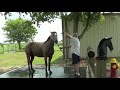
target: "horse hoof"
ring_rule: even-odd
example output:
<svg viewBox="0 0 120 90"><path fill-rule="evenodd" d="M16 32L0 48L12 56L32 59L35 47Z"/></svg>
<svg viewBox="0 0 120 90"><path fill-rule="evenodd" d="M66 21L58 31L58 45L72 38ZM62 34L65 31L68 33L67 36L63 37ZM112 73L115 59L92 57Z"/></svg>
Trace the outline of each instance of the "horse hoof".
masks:
<svg viewBox="0 0 120 90"><path fill-rule="evenodd" d="M32 69L33 73L35 72L34 68L33 71Z"/></svg>
<svg viewBox="0 0 120 90"><path fill-rule="evenodd" d="M52 72L53 71L50 71L49 76L51 76Z"/></svg>
<svg viewBox="0 0 120 90"><path fill-rule="evenodd" d="M46 77L48 77L48 73L46 73Z"/></svg>
<svg viewBox="0 0 120 90"><path fill-rule="evenodd" d="M29 73L34 73L36 71L34 70L29 70Z"/></svg>

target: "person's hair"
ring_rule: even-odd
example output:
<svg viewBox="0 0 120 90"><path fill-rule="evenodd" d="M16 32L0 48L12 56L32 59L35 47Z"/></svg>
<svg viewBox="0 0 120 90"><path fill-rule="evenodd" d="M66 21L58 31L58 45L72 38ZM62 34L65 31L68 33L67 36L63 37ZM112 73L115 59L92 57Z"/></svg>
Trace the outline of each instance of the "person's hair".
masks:
<svg viewBox="0 0 120 90"><path fill-rule="evenodd" d="M73 37L78 37L78 33L73 33Z"/></svg>

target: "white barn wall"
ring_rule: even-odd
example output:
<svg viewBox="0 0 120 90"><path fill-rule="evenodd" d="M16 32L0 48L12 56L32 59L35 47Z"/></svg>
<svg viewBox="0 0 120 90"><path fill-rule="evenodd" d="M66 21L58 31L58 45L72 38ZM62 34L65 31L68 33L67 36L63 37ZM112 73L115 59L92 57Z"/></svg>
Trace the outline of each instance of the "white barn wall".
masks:
<svg viewBox="0 0 120 90"><path fill-rule="evenodd" d="M80 42L81 42L81 50L80 48L81 57L84 57L85 59L87 51L87 47L90 46L92 47L96 54L97 56L97 47L101 39L107 36L108 37L113 37L112 41L114 49L112 52L112 54L108 48L108 57L120 57L120 47L119 49L120 43L120 14L108 14L106 15L105 16L105 21L94 24L90 29L90 30L87 31L83 37ZM68 29L71 35L72 35L73 25L73 23L71 22L66 23L68 24ZM81 32L84 28L82 24L80 22L79 24L79 28L78 26L79 32L80 34ZM117 15L117 19L116 17ZM70 56L70 53L69 54Z"/></svg>

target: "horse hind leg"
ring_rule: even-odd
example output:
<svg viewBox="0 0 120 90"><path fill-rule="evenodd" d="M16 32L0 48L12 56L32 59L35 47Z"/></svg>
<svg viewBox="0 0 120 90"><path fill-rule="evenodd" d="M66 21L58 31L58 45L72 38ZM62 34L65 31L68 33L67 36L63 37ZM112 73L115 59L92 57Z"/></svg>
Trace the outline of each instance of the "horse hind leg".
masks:
<svg viewBox="0 0 120 90"><path fill-rule="evenodd" d="M30 67L33 74L35 71L32 66L32 63L34 59L34 56L31 56L30 65Z"/></svg>
<svg viewBox="0 0 120 90"><path fill-rule="evenodd" d="M49 65L48 69L49 71L49 76L51 76L52 72L50 69L50 65L52 57L49 57Z"/></svg>
<svg viewBox="0 0 120 90"><path fill-rule="evenodd" d="M26 57L27 57L28 69L30 71L31 71L30 64L30 56L27 55Z"/></svg>

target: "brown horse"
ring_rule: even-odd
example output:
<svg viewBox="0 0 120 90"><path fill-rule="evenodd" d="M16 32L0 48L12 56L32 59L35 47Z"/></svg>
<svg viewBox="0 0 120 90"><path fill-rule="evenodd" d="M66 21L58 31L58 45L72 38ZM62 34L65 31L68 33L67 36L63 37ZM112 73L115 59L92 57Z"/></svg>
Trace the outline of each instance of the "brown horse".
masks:
<svg viewBox="0 0 120 90"><path fill-rule="evenodd" d="M57 37L57 33L55 32L51 32L51 34L45 42L31 42L26 45L26 47L25 51L27 59L29 72L33 72L32 73L36 71L32 68L32 63L34 59L35 56L40 57L44 57L45 63L46 78L48 76L47 67L47 56L49 59L49 64L48 68L49 72L49 77L52 73L52 71L50 69L50 64L52 57L54 53L54 43L58 43Z"/></svg>

